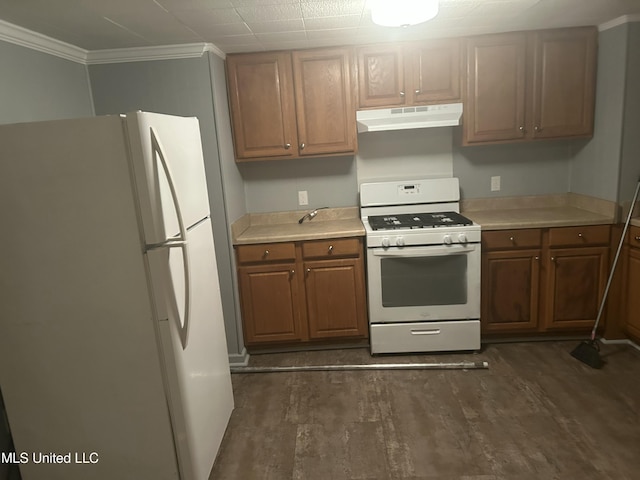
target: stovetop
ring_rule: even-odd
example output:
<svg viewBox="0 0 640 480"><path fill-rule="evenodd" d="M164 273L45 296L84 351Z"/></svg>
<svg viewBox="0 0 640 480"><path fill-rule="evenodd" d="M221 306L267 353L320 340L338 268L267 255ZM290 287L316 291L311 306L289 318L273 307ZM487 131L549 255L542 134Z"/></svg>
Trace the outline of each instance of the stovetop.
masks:
<svg viewBox="0 0 640 480"><path fill-rule="evenodd" d="M474 224L471 220L454 211L447 211L445 212L407 214L377 215L367 217L369 224L374 231L381 230L416 229L435 228L449 227L468 226Z"/></svg>

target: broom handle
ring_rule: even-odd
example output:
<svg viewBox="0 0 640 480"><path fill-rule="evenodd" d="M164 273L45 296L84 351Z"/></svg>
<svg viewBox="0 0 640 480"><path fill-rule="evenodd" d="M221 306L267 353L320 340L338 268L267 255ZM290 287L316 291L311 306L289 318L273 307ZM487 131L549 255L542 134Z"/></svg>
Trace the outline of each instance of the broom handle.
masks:
<svg viewBox="0 0 640 480"><path fill-rule="evenodd" d="M629 210L616 253L611 269L597 316L594 326L591 332L591 340L595 341L596 331L599 324L604 307L615 270L616 266L624 241L626 232L628 228L640 189L640 179L639 179Z"/></svg>

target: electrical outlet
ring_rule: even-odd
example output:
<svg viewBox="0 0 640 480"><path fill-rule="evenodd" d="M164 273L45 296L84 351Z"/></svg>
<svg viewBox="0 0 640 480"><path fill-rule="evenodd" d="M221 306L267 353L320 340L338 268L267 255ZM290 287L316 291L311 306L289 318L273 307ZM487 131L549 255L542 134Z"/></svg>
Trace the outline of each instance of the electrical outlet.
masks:
<svg viewBox="0 0 640 480"><path fill-rule="evenodd" d="M501 187L501 177L499 176L492 176L491 179L491 191L500 191Z"/></svg>
<svg viewBox="0 0 640 480"><path fill-rule="evenodd" d="M308 197L308 192L306 191L298 191L298 202L299 206L305 206L309 204Z"/></svg>

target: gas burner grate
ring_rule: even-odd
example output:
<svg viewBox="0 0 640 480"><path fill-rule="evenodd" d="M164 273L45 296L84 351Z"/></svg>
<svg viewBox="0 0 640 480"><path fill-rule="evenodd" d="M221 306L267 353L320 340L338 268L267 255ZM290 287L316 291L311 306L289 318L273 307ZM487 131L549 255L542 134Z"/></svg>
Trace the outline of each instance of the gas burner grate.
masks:
<svg viewBox="0 0 640 480"><path fill-rule="evenodd" d="M419 229L420 228L436 228L458 226L468 226L473 224L472 221L456 212L450 211L445 212L425 213L412 214L378 215L368 217L369 224L373 230Z"/></svg>

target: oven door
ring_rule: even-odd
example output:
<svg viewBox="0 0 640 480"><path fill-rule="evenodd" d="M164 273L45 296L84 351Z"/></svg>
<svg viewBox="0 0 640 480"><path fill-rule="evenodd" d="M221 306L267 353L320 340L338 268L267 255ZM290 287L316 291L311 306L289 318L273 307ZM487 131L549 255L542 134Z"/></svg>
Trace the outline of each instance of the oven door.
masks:
<svg viewBox="0 0 640 480"><path fill-rule="evenodd" d="M368 282L370 323L379 323L478 319L480 315L480 243L409 247L373 248L368 249Z"/></svg>

